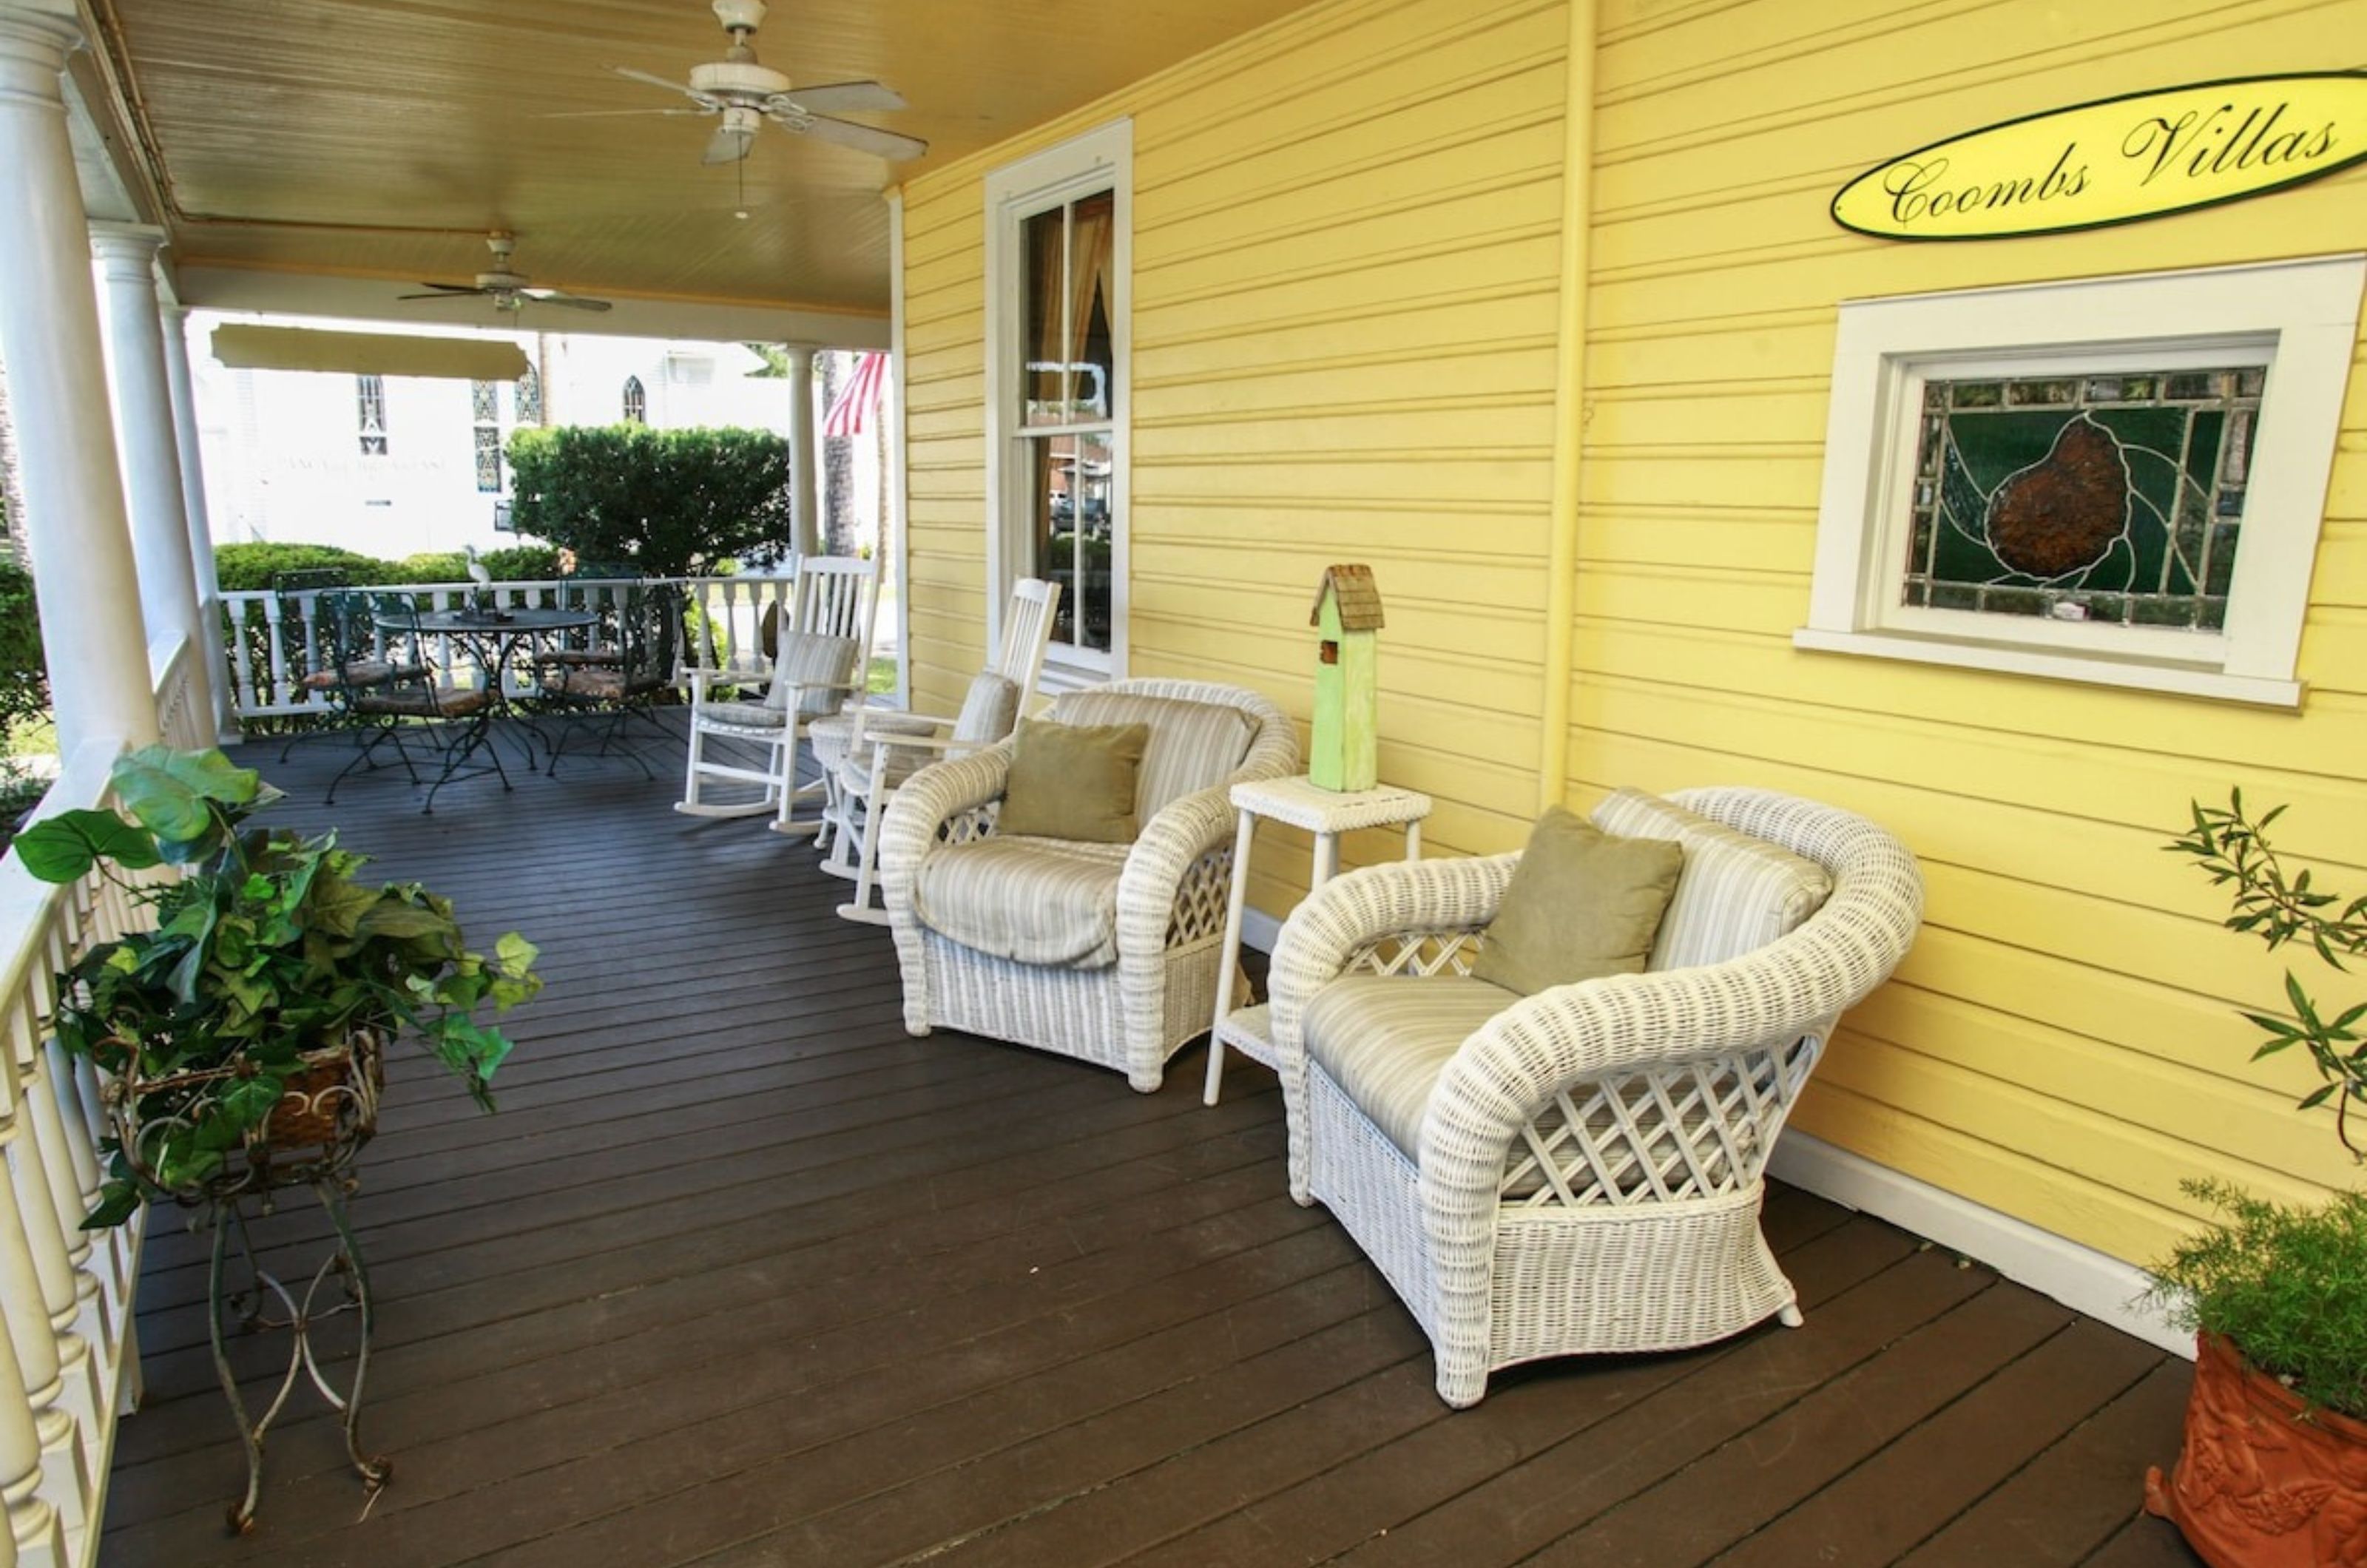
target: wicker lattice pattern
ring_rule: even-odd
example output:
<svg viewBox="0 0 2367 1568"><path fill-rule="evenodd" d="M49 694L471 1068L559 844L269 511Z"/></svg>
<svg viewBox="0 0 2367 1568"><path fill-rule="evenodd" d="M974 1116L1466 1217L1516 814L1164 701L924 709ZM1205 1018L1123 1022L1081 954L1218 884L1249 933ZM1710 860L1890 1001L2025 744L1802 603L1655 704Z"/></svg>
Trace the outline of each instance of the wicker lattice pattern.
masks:
<svg viewBox="0 0 2367 1568"><path fill-rule="evenodd" d="M1166 940L1167 948L1177 949L1221 939L1226 918L1233 850L1229 843L1194 861L1178 886Z"/></svg>
<svg viewBox="0 0 2367 1568"><path fill-rule="evenodd" d="M1272 980L1274 1043L1288 1111L1292 1193L1302 1202L1321 1199L1376 1262L1433 1339L1440 1394L1453 1405L1477 1403L1490 1370L1552 1354L1674 1348L1723 1337L1795 1303L1756 1225L1767 1156L1840 1014L1883 982L1906 953L1920 921L1922 885L1911 855L1889 834L1856 815L1767 791L1729 788L1682 792L1678 804L1818 861L1836 883L1827 904L1787 937L1722 963L1561 987L1515 1002L1465 1042L1433 1091L1417 1160L1409 1160L1305 1055L1302 1017L1315 992L1353 967L1421 973L1463 967L1469 934L1491 919L1518 856L1376 865L1336 878L1297 908L1276 947Z"/></svg>
<svg viewBox="0 0 2367 1568"><path fill-rule="evenodd" d="M890 800L879 831L879 874L902 974L906 1026L919 1035L940 1024L1066 1055L1126 1072L1131 1087L1147 1093L1160 1087L1167 1058L1206 1028L1213 1012L1235 813L1227 794L1234 783L1291 774L1299 761L1295 733L1285 714L1263 697L1240 688L1180 681L1141 680L1112 683L1106 691L1230 705L1246 712L1257 727L1242 763L1224 782L1175 800L1143 825L1119 884L1116 925L1117 963L1093 971L1025 965L965 949L923 926L912 899L921 863L939 843L965 841L989 834L1008 773L1011 741L917 773Z"/></svg>

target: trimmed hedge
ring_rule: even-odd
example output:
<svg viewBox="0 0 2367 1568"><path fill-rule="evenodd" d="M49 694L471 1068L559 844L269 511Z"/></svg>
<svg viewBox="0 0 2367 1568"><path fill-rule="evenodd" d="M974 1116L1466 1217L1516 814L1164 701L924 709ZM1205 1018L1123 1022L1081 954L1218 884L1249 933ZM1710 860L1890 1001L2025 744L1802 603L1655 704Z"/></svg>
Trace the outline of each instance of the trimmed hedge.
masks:
<svg viewBox="0 0 2367 1568"><path fill-rule="evenodd" d="M225 592L269 591L274 574L295 570L337 569L345 570L356 587L410 582L455 582L469 579L463 552L426 552L392 561L328 546L289 543L252 543L218 546L214 557L219 585ZM544 580L560 576L556 547L530 544L482 552L479 558L495 581Z"/></svg>

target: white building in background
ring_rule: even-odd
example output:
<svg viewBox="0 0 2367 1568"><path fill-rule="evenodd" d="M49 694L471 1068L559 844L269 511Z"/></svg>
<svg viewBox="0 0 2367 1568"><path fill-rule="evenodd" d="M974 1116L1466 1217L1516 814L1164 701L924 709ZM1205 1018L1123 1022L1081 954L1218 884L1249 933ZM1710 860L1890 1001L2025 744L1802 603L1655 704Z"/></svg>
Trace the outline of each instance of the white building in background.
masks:
<svg viewBox="0 0 2367 1568"><path fill-rule="evenodd" d="M481 332L519 345L533 369L517 383L224 367L210 353L211 330L230 320L272 325L347 325L196 310L188 319L188 344L210 510L216 544L260 541L329 545L391 559L418 552L496 547L520 542L499 527L511 488L503 446L520 424L610 424L631 420L660 429L731 425L787 434L790 401L786 381L765 376L766 360L742 344L548 333ZM877 541L880 491L877 441L855 441L857 538ZM455 328L417 328L423 335L454 336ZM405 329L374 321L366 330L392 333Z"/></svg>

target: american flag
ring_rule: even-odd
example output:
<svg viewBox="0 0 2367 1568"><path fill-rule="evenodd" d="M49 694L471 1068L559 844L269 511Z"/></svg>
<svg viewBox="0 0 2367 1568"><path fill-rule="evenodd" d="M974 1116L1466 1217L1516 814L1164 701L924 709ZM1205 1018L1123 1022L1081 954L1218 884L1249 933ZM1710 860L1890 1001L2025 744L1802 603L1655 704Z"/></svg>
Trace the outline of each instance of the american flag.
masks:
<svg viewBox="0 0 2367 1568"><path fill-rule="evenodd" d="M856 365L853 376L828 410L822 426L823 437L846 437L863 434L878 405L885 378L887 356L882 353L863 354Z"/></svg>

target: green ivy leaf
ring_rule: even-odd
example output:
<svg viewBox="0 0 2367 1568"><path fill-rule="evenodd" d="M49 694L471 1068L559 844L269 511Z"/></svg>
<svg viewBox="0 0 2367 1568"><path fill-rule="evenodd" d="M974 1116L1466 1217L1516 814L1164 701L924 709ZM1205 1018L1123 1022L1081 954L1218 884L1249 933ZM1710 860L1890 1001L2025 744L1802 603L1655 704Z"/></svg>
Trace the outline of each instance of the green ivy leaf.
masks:
<svg viewBox="0 0 2367 1568"><path fill-rule="evenodd" d="M98 1202L82 1221L84 1230L100 1230L114 1227L130 1220L142 1208L142 1197L136 1185L127 1179L112 1179L102 1185Z"/></svg>
<svg viewBox="0 0 2367 1568"><path fill-rule="evenodd" d="M152 744L119 759L112 772L116 793L135 818L170 846L207 846L219 839L219 825L213 804L249 809L264 804L259 773L235 766L218 750L186 751Z"/></svg>
<svg viewBox="0 0 2367 1568"><path fill-rule="evenodd" d="M28 873L48 883L63 883L80 880L101 860L110 860L125 869L142 869L161 863L153 835L110 811L75 808L41 820L12 840L17 855Z"/></svg>
<svg viewBox="0 0 2367 1568"><path fill-rule="evenodd" d="M267 1074L261 1074L253 1077L237 1080L222 1092L217 1103L217 1117L239 1133L262 1124L280 1100L284 1091L283 1079Z"/></svg>

